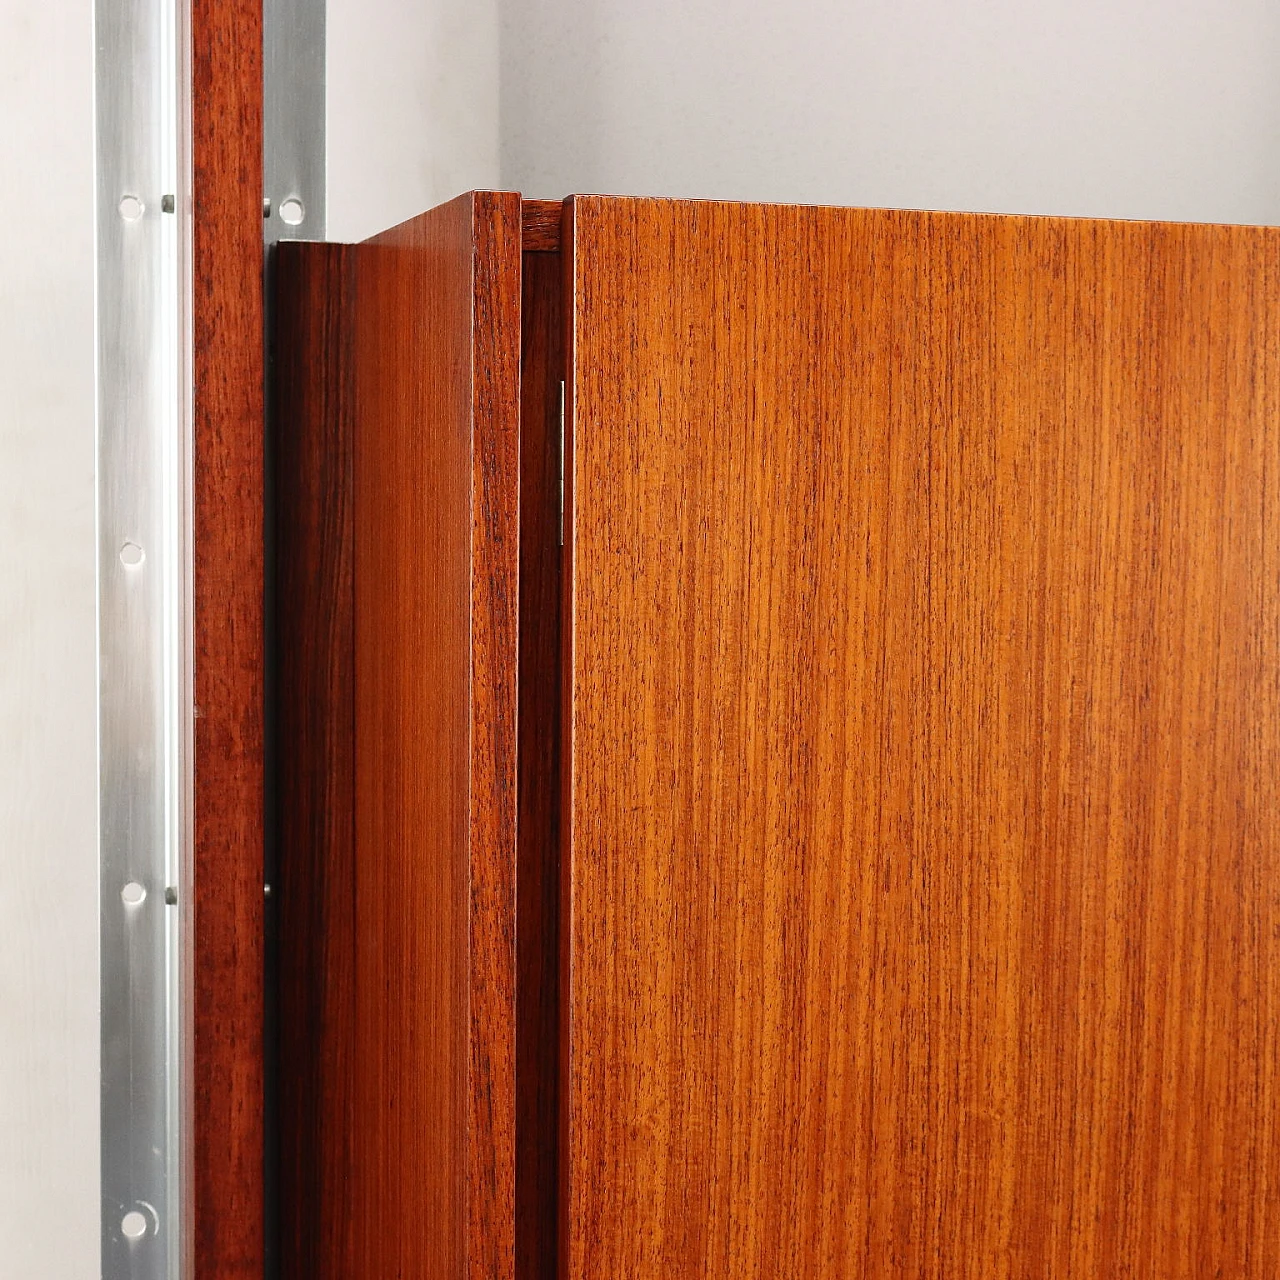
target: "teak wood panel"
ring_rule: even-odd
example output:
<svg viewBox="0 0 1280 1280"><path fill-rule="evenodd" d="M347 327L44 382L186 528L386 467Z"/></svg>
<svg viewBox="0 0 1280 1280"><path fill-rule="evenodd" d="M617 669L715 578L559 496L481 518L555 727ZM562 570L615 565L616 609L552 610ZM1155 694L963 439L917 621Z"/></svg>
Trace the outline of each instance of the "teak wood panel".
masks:
<svg viewBox="0 0 1280 1280"><path fill-rule="evenodd" d="M481 193L460 198L358 248L355 263L355 1014L351 1202L356 1276L502 1280L513 1273L515 1129L515 922L521 215L519 196Z"/></svg>
<svg viewBox="0 0 1280 1280"><path fill-rule="evenodd" d="M264 909L264 536L262 215L262 5L251 0L191 0L191 57L193 489L192 571L194 722L194 840L191 901L180 902L191 1003L183 1028L183 1058L191 1063L190 1110L183 1118L184 1150L191 1176L184 1195L184 1264L196 1280L259 1280L264 1266L264 1127L263 1123Z"/></svg>
<svg viewBox="0 0 1280 1280"><path fill-rule="evenodd" d="M355 246L283 242L276 248L273 449L276 617L274 706L278 749L279 856L275 880L280 935L275 1053L278 1071L279 1261L284 1280L349 1280L358 1230L351 1211L353 1082L360 1047L355 1042L356 876L354 834L354 443L355 387L353 324Z"/></svg>
<svg viewBox="0 0 1280 1280"><path fill-rule="evenodd" d="M578 198L572 212L567 693L564 1150L565 1274L573 1280L658 1277L1251 1278L1280 1275L1280 426L1280 235L1276 230Z"/></svg>

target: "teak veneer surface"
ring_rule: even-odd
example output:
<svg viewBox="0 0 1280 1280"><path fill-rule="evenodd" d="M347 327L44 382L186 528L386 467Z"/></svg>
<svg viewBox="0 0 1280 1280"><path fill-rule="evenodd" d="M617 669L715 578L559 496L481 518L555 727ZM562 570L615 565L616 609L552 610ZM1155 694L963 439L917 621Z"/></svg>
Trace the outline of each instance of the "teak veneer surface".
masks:
<svg viewBox="0 0 1280 1280"><path fill-rule="evenodd" d="M248 0L193 0L190 8L193 451L192 571L194 723L194 845L190 894L180 901L191 1001L183 1029L183 1060L191 1062L190 1110L184 1117L184 1157L191 1175L184 1195L184 1263L194 1280L260 1280L264 1267L263 975L264 793L264 545L262 211L262 5Z"/></svg>
<svg viewBox="0 0 1280 1280"><path fill-rule="evenodd" d="M1159 1278L1280 1276L1280 359L1280 231L577 197L572 214L568 574L565 991L564 1274L572 1280L675 1277Z"/></svg>
<svg viewBox="0 0 1280 1280"><path fill-rule="evenodd" d="M517 644L518 624L521 208L518 195L479 193L456 200L356 248L355 369L355 1021L350 1200L356 1276L499 1280L513 1276L515 1129L515 937Z"/></svg>

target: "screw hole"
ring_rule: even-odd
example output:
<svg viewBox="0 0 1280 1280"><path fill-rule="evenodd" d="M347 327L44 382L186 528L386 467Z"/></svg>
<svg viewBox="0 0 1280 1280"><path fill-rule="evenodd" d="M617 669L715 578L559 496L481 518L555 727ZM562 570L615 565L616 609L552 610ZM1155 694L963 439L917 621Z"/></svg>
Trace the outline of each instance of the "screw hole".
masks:
<svg viewBox="0 0 1280 1280"><path fill-rule="evenodd" d="M146 890L144 886L136 882L130 881L121 889L121 898L126 906L134 907L140 905L146 899Z"/></svg>
<svg viewBox="0 0 1280 1280"><path fill-rule="evenodd" d="M293 196L282 201L279 207L279 214L282 221L290 226L296 226L301 224L305 216L305 211L303 203L300 198Z"/></svg>
<svg viewBox="0 0 1280 1280"><path fill-rule="evenodd" d="M140 566L145 558L145 552L140 546L132 542L124 542L120 552L120 560L126 567L133 568Z"/></svg>
<svg viewBox="0 0 1280 1280"><path fill-rule="evenodd" d="M121 217L126 221L131 222L135 221L141 217L145 207L143 201L135 195L127 194L119 200L118 210Z"/></svg>
<svg viewBox="0 0 1280 1280"><path fill-rule="evenodd" d="M137 1210L133 1210L126 1213L121 1220L121 1231L125 1238L131 1242L139 1240L147 1233L148 1225L146 1216Z"/></svg>

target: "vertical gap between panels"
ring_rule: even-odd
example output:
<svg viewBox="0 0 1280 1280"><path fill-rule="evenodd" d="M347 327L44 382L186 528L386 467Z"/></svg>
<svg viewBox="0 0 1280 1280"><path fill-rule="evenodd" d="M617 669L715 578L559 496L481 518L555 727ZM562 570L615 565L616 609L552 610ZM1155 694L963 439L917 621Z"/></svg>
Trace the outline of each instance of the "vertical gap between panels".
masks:
<svg viewBox="0 0 1280 1280"><path fill-rule="evenodd" d="M264 327L265 413L274 414L275 244L286 239L324 240L326 232L326 0L263 0L263 143ZM264 521L266 577L264 625L265 665L265 903L264 1106L266 1138L264 1179L265 1267L268 1279L281 1273L280 1249L278 1100L280 1092L277 979L281 941L279 935L281 904L272 890L279 882L280 817L277 784L281 746L275 716L278 667L276 596L274 585L274 514L269 510ZM267 428L264 487L268 505L277 489L271 442L278 433Z"/></svg>

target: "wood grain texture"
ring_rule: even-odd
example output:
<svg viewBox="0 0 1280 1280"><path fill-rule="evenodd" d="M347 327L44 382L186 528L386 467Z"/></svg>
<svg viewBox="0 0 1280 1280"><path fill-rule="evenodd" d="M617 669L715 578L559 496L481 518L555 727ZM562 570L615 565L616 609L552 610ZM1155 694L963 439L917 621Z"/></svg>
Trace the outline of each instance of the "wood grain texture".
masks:
<svg viewBox="0 0 1280 1280"><path fill-rule="evenodd" d="M343 1280L353 1274L354 1226L350 1194L354 1072L359 1051L355 1036L355 889L354 452L355 382L353 325L355 247L283 241L276 250L273 451L276 679L273 701L278 749L279 852L275 883L280 935L277 1020L280 1264L284 1280Z"/></svg>
<svg viewBox="0 0 1280 1280"><path fill-rule="evenodd" d="M560 249L562 216L564 202L557 200L522 200L522 244L525 252L554 252Z"/></svg>
<svg viewBox="0 0 1280 1280"><path fill-rule="evenodd" d="M560 536L561 387L564 372L562 284L563 266L560 254L525 251L523 271L521 375L521 477L518 862L517 871L517 1015L516 1280L555 1280L556 1264L559 1050L559 842L560 594L561 553Z"/></svg>
<svg viewBox="0 0 1280 1280"><path fill-rule="evenodd" d="M565 1274L574 1280L648 1277L1249 1278L1280 1275L1280 504L1280 233L1276 230L580 198L573 205L569 716L566 873Z"/></svg>
<svg viewBox="0 0 1280 1280"><path fill-rule="evenodd" d="M515 1128L515 929L521 217L519 196L476 193L436 209L359 248L356 264L355 624L356 682L356 1071L352 1139L355 1276L502 1280L513 1275Z"/></svg>
<svg viewBox="0 0 1280 1280"><path fill-rule="evenodd" d="M189 20L192 57L193 483L193 598L195 733L193 901L183 904L185 936L191 940L191 1107L186 1142L192 1175L188 1201L188 1273L200 1280L259 1280L263 1267L263 565L262 54L261 5L245 0L194 0Z"/></svg>

